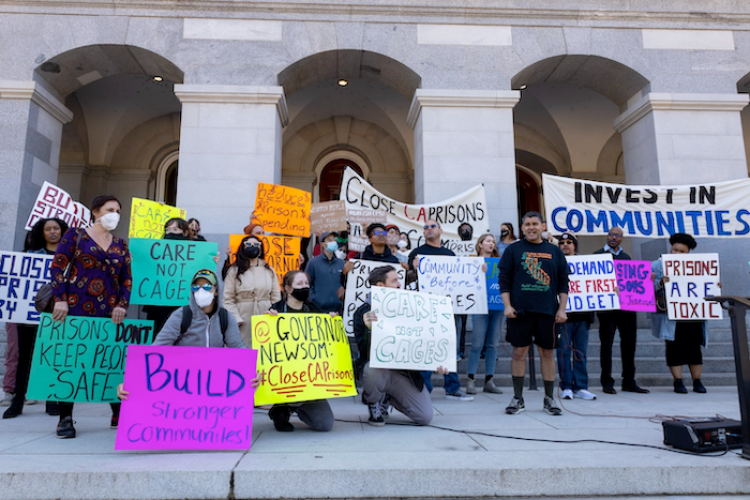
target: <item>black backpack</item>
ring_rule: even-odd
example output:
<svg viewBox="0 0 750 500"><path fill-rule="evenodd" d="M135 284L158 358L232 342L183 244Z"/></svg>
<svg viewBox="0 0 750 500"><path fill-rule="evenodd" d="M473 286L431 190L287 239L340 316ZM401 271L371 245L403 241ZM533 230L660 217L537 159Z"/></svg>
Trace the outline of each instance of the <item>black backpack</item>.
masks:
<svg viewBox="0 0 750 500"><path fill-rule="evenodd" d="M182 318L180 330L180 334L174 342L173 345L177 345L185 335L192 321L192 311L189 305L187 305L182 307ZM220 322L221 332L226 346L225 334L228 327L228 312L224 307L220 307L218 313Z"/></svg>

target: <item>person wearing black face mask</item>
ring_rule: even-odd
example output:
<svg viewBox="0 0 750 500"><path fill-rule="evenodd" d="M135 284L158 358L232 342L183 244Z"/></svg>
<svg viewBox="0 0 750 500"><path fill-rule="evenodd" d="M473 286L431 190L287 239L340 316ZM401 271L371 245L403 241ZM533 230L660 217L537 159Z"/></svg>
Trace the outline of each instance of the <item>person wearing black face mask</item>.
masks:
<svg viewBox="0 0 750 500"><path fill-rule="evenodd" d="M314 430L321 431L330 431L333 425L334 419L330 405L326 399L296 403L274 405L269 412L269 416L273 422L276 430L280 432L290 432L294 430L294 426L289 421L292 413L296 413L300 420ZM271 306L267 314L274 316L279 314L300 313L318 313L322 312L311 302L307 301L310 294L310 288L308 276L302 271L294 270L286 273L283 279L283 298ZM336 316L335 312L330 315Z"/></svg>
<svg viewBox="0 0 750 500"><path fill-rule="evenodd" d="M466 223L462 223L458 229L459 236L462 241L471 241L473 237L473 228L470 224Z"/></svg>

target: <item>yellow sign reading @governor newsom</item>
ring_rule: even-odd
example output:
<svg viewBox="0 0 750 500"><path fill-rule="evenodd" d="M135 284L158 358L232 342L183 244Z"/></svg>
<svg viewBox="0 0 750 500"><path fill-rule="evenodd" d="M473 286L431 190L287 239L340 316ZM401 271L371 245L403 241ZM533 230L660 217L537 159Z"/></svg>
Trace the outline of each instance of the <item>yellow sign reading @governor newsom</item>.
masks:
<svg viewBox="0 0 750 500"><path fill-rule="evenodd" d="M340 317L333 318L327 314L305 314L260 315L252 317L253 347L258 350L258 373L261 383L255 394L255 406L352 396L357 394L349 342Z"/></svg>

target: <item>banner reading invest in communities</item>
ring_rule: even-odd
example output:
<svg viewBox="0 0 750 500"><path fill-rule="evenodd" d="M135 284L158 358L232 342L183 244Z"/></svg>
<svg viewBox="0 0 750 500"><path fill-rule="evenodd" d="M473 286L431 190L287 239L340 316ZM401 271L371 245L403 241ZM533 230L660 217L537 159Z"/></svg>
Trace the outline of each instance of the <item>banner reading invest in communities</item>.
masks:
<svg viewBox="0 0 750 500"><path fill-rule="evenodd" d="M687 233L697 237L750 237L750 211L747 202L750 197L750 179L724 182L676 186L646 185L642 186L605 183L553 176L544 174L543 182L546 216L549 227L556 232L570 231L578 234L605 235L613 226L622 227L626 236L655 237L667 237L675 233Z"/></svg>
<svg viewBox="0 0 750 500"><path fill-rule="evenodd" d="M35 324L39 322L39 314L35 308L34 302L38 289L51 280L51 267L53 256L15 252L0 252L0 322L10 322L22 324Z"/></svg>

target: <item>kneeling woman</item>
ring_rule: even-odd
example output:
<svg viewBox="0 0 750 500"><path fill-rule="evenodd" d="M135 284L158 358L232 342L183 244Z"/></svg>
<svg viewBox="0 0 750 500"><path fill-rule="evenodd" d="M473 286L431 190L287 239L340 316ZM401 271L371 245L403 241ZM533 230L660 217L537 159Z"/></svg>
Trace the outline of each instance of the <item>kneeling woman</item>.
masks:
<svg viewBox="0 0 750 500"><path fill-rule="evenodd" d="M298 403L280 404L273 405L268 415L272 420L277 431L284 432L290 432L294 430L294 426L289 421L291 414L296 413L300 420L314 430L319 431L330 431L333 425L334 419L330 405L327 400L318 400ZM271 306L268 314L273 315L295 313L320 313L319 309L312 303L308 301L310 288L308 276L303 271L294 270L286 273L283 279L283 294L282 299Z"/></svg>

